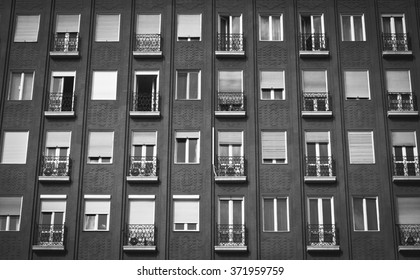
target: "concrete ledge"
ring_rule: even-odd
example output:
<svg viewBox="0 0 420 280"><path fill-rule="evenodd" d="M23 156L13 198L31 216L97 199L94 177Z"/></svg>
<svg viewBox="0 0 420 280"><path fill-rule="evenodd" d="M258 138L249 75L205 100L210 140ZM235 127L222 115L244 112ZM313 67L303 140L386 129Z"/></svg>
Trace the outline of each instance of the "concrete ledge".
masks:
<svg viewBox="0 0 420 280"><path fill-rule="evenodd" d="M393 176L392 178L393 182L405 182L420 181L420 176Z"/></svg>
<svg viewBox="0 0 420 280"><path fill-rule="evenodd" d="M158 180L158 176L127 176L126 179L129 182L157 182Z"/></svg>
<svg viewBox="0 0 420 280"><path fill-rule="evenodd" d="M302 116L305 117L331 117L332 115L332 111L302 111Z"/></svg>
<svg viewBox="0 0 420 280"><path fill-rule="evenodd" d="M340 246L338 245L332 245L330 246L307 246L307 251L338 251L340 250Z"/></svg>
<svg viewBox="0 0 420 280"><path fill-rule="evenodd" d="M55 57L79 57L79 51L69 52L50 51L50 56Z"/></svg>
<svg viewBox="0 0 420 280"><path fill-rule="evenodd" d="M126 251L156 251L156 246L135 246L125 245L127 246L123 246L123 250Z"/></svg>
<svg viewBox="0 0 420 280"><path fill-rule="evenodd" d="M215 116L220 117L245 117L246 115L246 111L215 111Z"/></svg>
<svg viewBox="0 0 420 280"><path fill-rule="evenodd" d="M130 117L135 118L156 118L160 117L160 111L130 111Z"/></svg>
<svg viewBox="0 0 420 280"><path fill-rule="evenodd" d="M245 56L245 51L215 51L215 55L221 57L238 57Z"/></svg>
<svg viewBox="0 0 420 280"><path fill-rule="evenodd" d="M225 182L229 183L240 182L246 182L247 178L246 176L215 176L215 181L218 182Z"/></svg>
<svg viewBox="0 0 420 280"><path fill-rule="evenodd" d="M38 179L39 181L46 182L69 182L70 180L70 176L39 176Z"/></svg>
<svg viewBox="0 0 420 280"><path fill-rule="evenodd" d="M336 176L305 176L304 179L305 182L314 183L329 183L336 182Z"/></svg>
<svg viewBox="0 0 420 280"><path fill-rule="evenodd" d="M388 117L399 116L403 117L404 116L418 116L418 111L388 111L387 113Z"/></svg>
<svg viewBox="0 0 420 280"><path fill-rule="evenodd" d="M75 112L73 111L59 111L61 112L53 111L44 111L44 116L49 117L58 117L62 118L66 117L66 118L70 117L74 117L75 116Z"/></svg>
<svg viewBox="0 0 420 280"><path fill-rule="evenodd" d="M420 246L412 246L409 245L405 246L398 246L398 251L420 251Z"/></svg>
<svg viewBox="0 0 420 280"><path fill-rule="evenodd" d="M299 51L299 56L302 57L328 57L329 55L329 51L301 51L303 50Z"/></svg>
<svg viewBox="0 0 420 280"><path fill-rule="evenodd" d="M64 245L33 245L32 248L32 250L41 251L64 251L65 249Z"/></svg>
<svg viewBox="0 0 420 280"><path fill-rule="evenodd" d="M390 56L412 56L412 51L383 51L382 53L383 57Z"/></svg>
<svg viewBox="0 0 420 280"><path fill-rule="evenodd" d="M162 51L152 52L145 52L137 51L133 51L133 56L136 58L140 58L144 57L144 58L148 57L152 57L157 58L162 57Z"/></svg>
<svg viewBox="0 0 420 280"><path fill-rule="evenodd" d="M223 252L224 251L247 251L247 246L214 246L215 251Z"/></svg>

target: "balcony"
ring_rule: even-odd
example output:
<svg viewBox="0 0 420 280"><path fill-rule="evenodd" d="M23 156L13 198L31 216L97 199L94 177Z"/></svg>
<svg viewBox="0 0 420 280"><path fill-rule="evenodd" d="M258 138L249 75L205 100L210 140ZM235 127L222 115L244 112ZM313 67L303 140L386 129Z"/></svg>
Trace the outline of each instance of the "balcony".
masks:
<svg viewBox="0 0 420 280"><path fill-rule="evenodd" d="M245 225L241 224L218 224L217 226L215 251L247 251L246 240L246 236Z"/></svg>
<svg viewBox="0 0 420 280"><path fill-rule="evenodd" d="M148 182L153 181L155 182L158 181L157 170L157 157L151 156L131 156L129 166L129 173L127 177L127 181L134 182L140 182L144 181Z"/></svg>
<svg viewBox="0 0 420 280"><path fill-rule="evenodd" d="M161 35L159 34L136 34L135 40L135 44L133 54L133 56L138 58L145 57L160 57L162 56L161 45Z"/></svg>
<svg viewBox="0 0 420 280"><path fill-rule="evenodd" d="M417 107L416 96L414 96L412 92L387 92L388 98L388 117L395 116L418 116L418 111Z"/></svg>
<svg viewBox="0 0 420 280"><path fill-rule="evenodd" d="M62 93L50 92L48 96L47 105L47 110L43 113L47 117L75 117L75 110L74 112L76 97L74 93Z"/></svg>
<svg viewBox="0 0 420 280"><path fill-rule="evenodd" d="M244 117L246 113L245 110L245 106L244 102L245 100L243 92L218 92L217 107L217 111L215 112L215 116L224 117Z"/></svg>
<svg viewBox="0 0 420 280"><path fill-rule="evenodd" d="M300 57L329 57L328 43L328 39L324 33L304 33L299 36L299 53Z"/></svg>
<svg viewBox="0 0 420 280"><path fill-rule="evenodd" d="M399 235L399 239L398 248L399 251L410 250L420 250L420 225L416 224L398 224L397 227Z"/></svg>
<svg viewBox="0 0 420 280"><path fill-rule="evenodd" d="M319 183L336 182L335 170L334 169L333 158L328 156L323 157L306 157L305 168L305 174L304 181L307 182L314 183L321 182Z"/></svg>
<svg viewBox="0 0 420 280"><path fill-rule="evenodd" d="M419 160L418 156L393 156L393 182L401 182L416 181L420 181L420 175Z"/></svg>
<svg viewBox="0 0 420 280"><path fill-rule="evenodd" d="M68 33L69 32L65 33L55 33L53 39L52 45L52 49L50 52L50 56L55 57L78 57L79 55L79 33L74 32Z"/></svg>
<svg viewBox="0 0 420 280"><path fill-rule="evenodd" d="M323 250L328 251L336 251L340 249L338 242L338 232L335 225L331 224L309 224L308 227L308 232L307 251L319 251Z"/></svg>
<svg viewBox="0 0 420 280"><path fill-rule="evenodd" d="M331 105L330 98L328 92L303 92L303 101L302 116L307 117L328 117L332 116Z"/></svg>
<svg viewBox="0 0 420 280"><path fill-rule="evenodd" d="M245 182L247 178L245 174L245 161L243 156L218 156L215 168L215 182Z"/></svg>
<svg viewBox="0 0 420 280"><path fill-rule="evenodd" d="M245 56L244 45L244 41L243 34L230 34L218 33L217 44L216 56Z"/></svg>
<svg viewBox="0 0 420 280"><path fill-rule="evenodd" d="M156 229L154 224L131 224L127 226L126 240L124 242L123 251L156 251L155 236Z"/></svg>
<svg viewBox="0 0 420 280"><path fill-rule="evenodd" d="M141 93L133 92L132 98L133 97L131 106L130 115L133 118L149 118L149 117L153 118L160 117L159 104L159 92Z"/></svg>
<svg viewBox="0 0 420 280"><path fill-rule="evenodd" d="M38 228L36 232L35 243L32 247L33 250L51 250L64 251L65 247L64 246L65 228L65 224L38 224Z"/></svg>
<svg viewBox="0 0 420 280"><path fill-rule="evenodd" d="M387 56L411 56L412 52L409 48L409 42L407 33L383 33L382 38L383 36L383 51L382 53L384 57Z"/></svg>
<svg viewBox="0 0 420 280"><path fill-rule="evenodd" d="M42 156L41 165L41 172L39 177L39 181L62 182L70 182L70 158L67 156Z"/></svg>

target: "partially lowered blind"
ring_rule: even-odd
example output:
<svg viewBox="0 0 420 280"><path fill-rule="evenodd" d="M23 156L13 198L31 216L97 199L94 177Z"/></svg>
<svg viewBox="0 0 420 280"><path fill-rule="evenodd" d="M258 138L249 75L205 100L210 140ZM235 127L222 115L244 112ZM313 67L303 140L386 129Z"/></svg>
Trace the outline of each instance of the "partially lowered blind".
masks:
<svg viewBox="0 0 420 280"><path fill-rule="evenodd" d="M110 210L110 201L96 200L87 200L85 203L85 214L109 214Z"/></svg>
<svg viewBox="0 0 420 280"><path fill-rule="evenodd" d="M14 42L37 42L38 34L39 29L40 15L29 15L27 16L17 16L16 25L15 31Z"/></svg>
<svg viewBox="0 0 420 280"><path fill-rule="evenodd" d="M160 34L160 15L148 15L140 14L138 15L137 16L137 26L136 31L137 29L137 34Z"/></svg>
<svg viewBox="0 0 420 280"><path fill-rule="evenodd" d="M133 145L156 145L156 132L133 132L132 146Z"/></svg>
<svg viewBox="0 0 420 280"><path fill-rule="evenodd" d="M303 71L303 91L306 92L326 92L326 71Z"/></svg>
<svg viewBox="0 0 420 280"><path fill-rule="evenodd" d="M231 145L229 144L236 145L242 145L242 132L219 132L218 135L219 144L226 145Z"/></svg>
<svg viewBox="0 0 420 280"><path fill-rule="evenodd" d="M130 200L129 205L130 209L129 220L129 224L133 225L138 224L154 224L155 208L155 201L153 200Z"/></svg>
<svg viewBox="0 0 420 280"><path fill-rule="evenodd" d="M350 164L370 164L375 163L374 152L373 136L373 132L348 132L349 149L350 157Z"/></svg>
<svg viewBox="0 0 420 280"><path fill-rule="evenodd" d="M415 136L414 132L392 132L392 145L395 146L404 146L415 147L416 145Z"/></svg>
<svg viewBox="0 0 420 280"><path fill-rule="evenodd" d="M283 71L261 71L261 88L265 89L269 89L271 88L276 89L280 89L284 88L284 86Z"/></svg>
<svg viewBox="0 0 420 280"><path fill-rule="evenodd" d="M22 197L0 197L0 215L20 215L21 209L21 207Z"/></svg>
<svg viewBox="0 0 420 280"><path fill-rule="evenodd" d="M5 132L3 137L2 158L2 163L17 164L22 164L26 163L27 150L28 142L28 138L29 132Z"/></svg>
<svg viewBox="0 0 420 280"><path fill-rule="evenodd" d="M66 201L64 200L43 200L41 204L41 211L50 212L65 212L66 208Z"/></svg>
<svg viewBox="0 0 420 280"><path fill-rule="evenodd" d="M199 221L199 201L197 200L175 200L174 203L174 223L198 223Z"/></svg>
<svg viewBox="0 0 420 280"><path fill-rule="evenodd" d="M306 143L329 143L329 133L327 132L306 132Z"/></svg>
<svg viewBox="0 0 420 280"><path fill-rule="evenodd" d="M80 15L57 15L56 31L57 33L66 32L79 32L79 23Z"/></svg>
<svg viewBox="0 0 420 280"><path fill-rule="evenodd" d="M62 147L62 148L66 147L70 147L71 132L47 132L46 147Z"/></svg>
<svg viewBox="0 0 420 280"><path fill-rule="evenodd" d="M261 131L262 151L262 158L265 159L285 159L286 157L286 144L285 140L286 132L269 132L263 131L262 133Z"/></svg>
<svg viewBox="0 0 420 280"><path fill-rule="evenodd" d="M178 15L178 30L177 28L178 34L178 38L188 38L201 37L201 15Z"/></svg>
<svg viewBox="0 0 420 280"><path fill-rule="evenodd" d="M410 77L410 72L408 71L386 71L386 75L387 89L390 92L411 92Z"/></svg>
<svg viewBox="0 0 420 280"><path fill-rule="evenodd" d="M119 41L120 15L100 15L98 14L96 18L96 26L95 41Z"/></svg>
<svg viewBox="0 0 420 280"><path fill-rule="evenodd" d="M112 157L113 147L113 132L90 132L89 139L88 153L88 157Z"/></svg>
<svg viewBox="0 0 420 280"><path fill-rule="evenodd" d="M242 92L242 72L240 71L219 71L219 91L222 92Z"/></svg>

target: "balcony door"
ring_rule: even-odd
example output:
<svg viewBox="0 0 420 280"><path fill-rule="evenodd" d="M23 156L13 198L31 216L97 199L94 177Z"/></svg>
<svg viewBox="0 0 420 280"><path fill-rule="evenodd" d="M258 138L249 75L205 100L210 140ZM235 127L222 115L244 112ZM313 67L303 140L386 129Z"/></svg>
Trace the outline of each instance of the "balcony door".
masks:
<svg viewBox="0 0 420 280"><path fill-rule="evenodd" d="M406 32L404 17L403 15L383 15L382 18L382 23L383 33L390 34L405 34Z"/></svg>
<svg viewBox="0 0 420 280"><path fill-rule="evenodd" d="M219 170L227 175L238 175L243 174L243 132L230 132L224 131L218 133L218 156Z"/></svg>
<svg viewBox="0 0 420 280"><path fill-rule="evenodd" d="M302 36L303 50L318 50L325 49L325 41L323 35L325 33L323 15L301 15L301 27L300 25Z"/></svg>
<svg viewBox="0 0 420 280"><path fill-rule="evenodd" d="M328 89L327 76L327 71L323 70L310 71L306 70L302 72L303 103L303 111L329 111Z"/></svg>
<svg viewBox="0 0 420 280"><path fill-rule="evenodd" d="M50 97L50 108L52 104L54 111L73 111L73 98L75 83L75 72L53 72L52 77Z"/></svg>
<svg viewBox="0 0 420 280"><path fill-rule="evenodd" d="M157 142L156 132L134 132L133 134L131 156L132 156L131 161L130 171L132 175L149 175L153 174L156 166L156 140Z"/></svg>
<svg viewBox="0 0 420 280"><path fill-rule="evenodd" d="M135 107L136 111L155 111L159 89L158 79L159 75L158 72L136 72L135 77L135 84L134 86L136 94L134 95L135 103Z"/></svg>
<svg viewBox="0 0 420 280"><path fill-rule="evenodd" d="M307 166L307 170L308 176L332 176L332 172L331 153L329 141L329 132L306 132L306 148Z"/></svg>
<svg viewBox="0 0 420 280"><path fill-rule="evenodd" d="M219 201L218 231L219 239L219 243L239 243L244 244L245 231L244 224L244 202L243 198L220 198Z"/></svg>
<svg viewBox="0 0 420 280"><path fill-rule="evenodd" d="M70 148L71 132L55 132L48 131L46 137L45 151L42 168L42 172L44 176L64 176L68 174L69 168L69 160Z"/></svg>
<svg viewBox="0 0 420 280"><path fill-rule="evenodd" d="M308 198L308 208L309 240L310 244L335 243L335 226L334 213L333 198L332 197L328 198Z"/></svg>
<svg viewBox="0 0 420 280"><path fill-rule="evenodd" d="M58 245L62 245L63 239L65 218L66 200L41 200L41 210L39 230L39 239L40 245Z"/></svg>
<svg viewBox="0 0 420 280"><path fill-rule="evenodd" d="M394 174L398 176L420 176L419 164L416 143L416 139L415 132L393 132L392 135L393 152L394 160Z"/></svg>
<svg viewBox="0 0 420 280"><path fill-rule="evenodd" d="M128 231L128 241L130 245L154 245L154 235L155 213L155 199L145 199L129 199L129 208Z"/></svg>
<svg viewBox="0 0 420 280"><path fill-rule="evenodd" d="M218 28L219 38L219 50L224 51L235 51L240 50L241 46L242 24L242 15L219 15L219 24Z"/></svg>

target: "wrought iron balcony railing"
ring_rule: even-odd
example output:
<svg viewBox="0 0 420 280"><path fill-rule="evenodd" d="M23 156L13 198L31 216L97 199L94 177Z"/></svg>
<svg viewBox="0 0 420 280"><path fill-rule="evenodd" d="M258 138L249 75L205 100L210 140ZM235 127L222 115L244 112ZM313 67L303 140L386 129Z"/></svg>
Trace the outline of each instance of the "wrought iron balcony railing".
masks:
<svg viewBox="0 0 420 280"><path fill-rule="evenodd" d="M394 176L420 176L419 160L418 156L394 156L393 158Z"/></svg>
<svg viewBox="0 0 420 280"><path fill-rule="evenodd" d="M326 112L331 111L330 102L328 92L303 92L303 111L318 112Z"/></svg>
<svg viewBox="0 0 420 280"><path fill-rule="evenodd" d="M124 243L130 246L155 246L155 235L156 229L154 224L129 224L127 227L126 242Z"/></svg>
<svg viewBox="0 0 420 280"><path fill-rule="evenodd" d="M397 226L399 234L399 245L402 246L419 246L420 249L420 225L418 224L398 224Z"/></svg>
<svg viewBox="0 0 420 280"><path fill-rule="evenodd" d="M68 32L66 33L62 32L58 32L60 33L55 33L53 38L52 51L55 52L60 52L64 53L73 52L78 52L79 46L79 33L75 32Z"/></svg>
<svg viewBox="0 0 420 280"><path fill-rule="evenodd" d="M305 172L305 176L318 177L331 177L335 175L335 172L333 162L333 158L329 156L319 157L314 156L310 157L306 157Z"/></svg>
<svg viewBox="0 0 420 280"><path fill-rule="evenodd" d="M327 247L336 246L339 244L338 241L338 231L335 225L333 224L309 224L308 227L308 246L318 247L322 248L323 247Z"/></svg>
<svg viewBox="0 0 420 280"><path fill-rule="evenodd" d="M388 111L397 112L410 112L417 111L417 107L416 96L411 92L387 92L388 98Z"/></svg>
<svg viewBox="0 0 420 280"><path fill-rule="evenodd" d="M50 92L48 98L47 111L52 112L70 112L74 111L76 98L75 93L69 94L58 92Z"/></svg>
<svg viewBox="0 0 420 280"><path fill-rule="evenodd" d="M41 163L41 176L49 176L54 177L69 176L70 174L70 158L67 156L42 156Z"/></svg>
<svg viewBox="0 0 420 280"><path fill-rule="evenodd" d="M217 50L218 51L239 52L243 52L244 50L244 43L243 34L232 34L218 33Z"/></svg>
<svg viewBox="0 0 420 280"><path fill-rule="evenodd" d="M244 98L245 100L243 92L218 92L218 111L244 111L245 109Z"/></svg>
<svg viewBox="0 0 420 280"><path fill-rule="evenodd" d="M245 225L241 224L218 224L217 226L217 230L216 234L217 238L216 242L216 246L246 246L246 236Z"/></svg>
<svg viewBox="0 0 420 280"><path fill-rule="evenodd" d="M218 156L215 168L216 176L229 177L241 176L245 176L245 161L243 156Z"/></svg>
<svg viewBox="0 0 420 280"><path fill-rule="evenodd" d="M136 34L135 40L135 51L137 51L147 53L153 53L160 52L161 50L161 35L159 34Z"/></svg>
<svg viewBox="0 0 420 280"><path fill-rule="evenodd" d="M410 50L409 47L409 42L407 33L383 33L382 38L383 36L383 50L386 51L401 51L406 52Z"/></svg>
<svg viewBox="0 0 420 280"><path fill-rule="evenodd" d="M65 229L65 225L63 224L38 224L38 229L37 229L35 241L37 243L34 245L43 246L64 246Z"/></svg>
<svg viewBox="0 0 420 280"><path fill-rule="evenodd" d="M299 42L300 50L303 51L327 51L328 49L328 39L324 33L301 33L299 37Z"/></svg>
<svg viewBox="0 0 420 280"><path fill-rule="evenodd" d="M132 106L131 111L144 112L158 112L159 110L159 93L157 92L141 93L133 92Z"/></svg>
<svg viewBox="0 0 420 280"><path fill-rule="evenodd" d="M153 156L131 156L130 158L129 171L129 176L141 177L156 176L157 176L157 157Z"/></svg>

